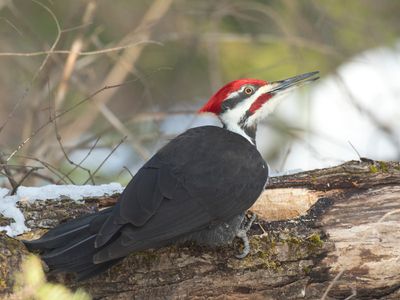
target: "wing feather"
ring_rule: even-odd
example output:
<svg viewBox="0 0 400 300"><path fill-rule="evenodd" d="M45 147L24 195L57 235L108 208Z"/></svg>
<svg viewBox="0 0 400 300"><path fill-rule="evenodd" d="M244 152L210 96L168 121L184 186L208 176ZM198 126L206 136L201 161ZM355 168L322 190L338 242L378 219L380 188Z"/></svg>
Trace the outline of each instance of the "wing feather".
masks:
<svg viewBox="0 0 400 300"><path fill-rule="evenodd" d="M113 213L105 223L97 236L95 245L100 249L93 259L97 264L122 257L134 251L163 246L177 239L183 235L200 230L213 222L225 221L241 213L250 207L260 195L268 176L266 165L256 148L241 136L218 127L206 126L188 130L173 140L163 148L140 169L123 193L119 202L115 207Z"/></svg>

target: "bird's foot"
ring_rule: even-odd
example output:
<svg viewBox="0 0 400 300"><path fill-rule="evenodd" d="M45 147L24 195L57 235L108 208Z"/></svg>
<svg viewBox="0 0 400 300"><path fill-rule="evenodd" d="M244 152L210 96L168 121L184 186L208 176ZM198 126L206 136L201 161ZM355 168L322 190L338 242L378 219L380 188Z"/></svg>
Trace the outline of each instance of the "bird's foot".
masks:
<svg viewBox="0 0 400 300"><path fill-rule="evenodd" d="M241 227L236 234L236 237L240 238L242 240L243 244L243 249L241 253L235 255L236 258L241 259L245 258L250 252L250 246L249 239L247 235L247 234L256 218L256 214L254 212L251 217L247 219L246 215L242 223Z"/></svg>

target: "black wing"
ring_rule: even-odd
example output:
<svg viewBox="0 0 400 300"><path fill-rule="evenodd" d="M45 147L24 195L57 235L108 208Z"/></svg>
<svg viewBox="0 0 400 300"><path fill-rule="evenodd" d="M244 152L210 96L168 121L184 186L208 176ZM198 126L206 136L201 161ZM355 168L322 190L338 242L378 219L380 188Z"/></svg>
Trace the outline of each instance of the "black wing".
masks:
<svg viewBox="0 0 400 300"><path fill-rule="evenodd" d="M228 220L249 208L254 202L262 191L268 176L266 165L255 147L244 138L239 135L218 127L206 126L188 130L183 134L174 139L149 160L138 172L124 191L112 214L105 223L97 236L95 246L98 248L103 247L93 258L96 263L103 262L125 256L131 252L151 248L163 246L183 235L206 227L211 223Z"/></svg>

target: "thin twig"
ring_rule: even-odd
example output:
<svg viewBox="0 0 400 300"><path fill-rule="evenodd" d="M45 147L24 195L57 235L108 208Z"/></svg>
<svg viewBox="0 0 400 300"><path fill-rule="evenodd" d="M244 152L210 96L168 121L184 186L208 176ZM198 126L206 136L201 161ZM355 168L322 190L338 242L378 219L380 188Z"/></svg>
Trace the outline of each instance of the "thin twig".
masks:
<svg viewBox="0 0 400 300"><path fill-rule="evenodd" d="M58 130L58 122L56 118L52 116L51 110L49 110L50 114L49 115L49 121L54 123L54 129L56 138L59 146L65 158L70 164L74 166L73 170L67 173L66 176L68 176L77 168L79 168L87 172L92 181L94 185L94 181L90 170L86 168L81 166L80 164L76 164L75 162L71 160L64 147L62 143L62 138ZM55 107L56 103L54 103L54 109L53 113L55 117L56 114ZM59 182L60 181L66 177L63 177ZM51 104L48 105L51 107Z"/></svg>
<svg viewBox="0 0 400 300"><path fill-rule="evenodd" d="M0 17L0 20L3 20L11 27L22 37L23 35L21 31L10 21L6 18L2 17Z"/></svg>
<svg viewBox="0 0 400 300"><path fill-rule="evenodd" d="M67 28L65 28L61 31L64 33L73 31L81 29L89 26L93 24L92 22L87 22L73 27Z"/></svg>
<svg viewBox="0 0 400 300"><path fill-rule="evenodd" d="M12 188L11 195L15 195L15 194L17 191L18 187L20 187L25 180L27 178L34 172L38 170L39 169L40 169L38 166L37 168L33 168L29 170L29 171L25 173L23 177L19 180L16 186Z"/></svg>
<svg viewBox="0 0 400 300"><path fill-rule="evenodd" d="M35 73L33 81L35 80L44 67L50 57L51 53L52 52L53 52L61 37L61 28L57 18L51 9L47 7L47 6L36 0L31 0L34 2L39 5L43 8L50 14L53 19L57 29L57 34L56 38L51 47L48 54L46 54L46 56L36 73Z"/></svg>
<svg viewBox="0 0 400 300"><path fill-rule="evenodd" d="M15 157L16 157L28 160L32 160L40 163L41 165L59 178L61 178L61 175L65 175L66 174L51 164L42 160L38 158L27 155L15 155ZM72 179L68 176L64 176L70 181L70 183L75 184ZM65 180L61 180L66 184L68 184L68 182Z"/></svg>
<svg viewBox="0 0 400 300"><path fill-rule="evenodd" d="M284 156L280 165L279 170L281 171L283 170L289 156L291 152L292 148L292 142L285 152Z"/></svg>
<svg viewBox="0 0 400 300"><path fill-rule="evenodd" d="M128 167L124 166L123 165L123 169L124 169L129 173L132 178L134 177L133 173L130 171Z"/></svg>
<svg viewBox="0 0 400 300"><path fill-rule="evenodd" d="M24 165L20 165L4 164L0 164L0 167L5 166L7 166L9 168L20 169L33 168L37 168L41 169L41 167L35 166Z"/></svg>
<svg viewBox="0 0 400 300"><path fill-rule="evenodd" d="M66 93L68 88L69 80L75 67L76 62L79 55L79 53L84 46L83 31L81 31L77 36L73 42L70 49L71 53L68 56L65 62L63 70L62 77L57 90L55 98L55 106L57 110L65 98ZM93 0L88 2L84 13L82 19L82 23L88 23L92 21L95 9L96 9L97 4Z"/></svg>
<svg viewBox="0 0 400 300"><path fill-rule="evenodd" d="M361 155L360 154L354 146L349 140L348 142L353 149L356 153L358 155L360 162L361 160Z"/></svg>
<svg viewBox="0 0 400 300"><path fill-rule="evenodd" d="M0 159L1 167L4 171L4 173L10 184L12 188L16 188L15 187L17 184L16 180L15 180L13 175L7 164L7 163L3 158L2 154L0 154Z"/></svg>
<svg viewBox="0 0 400 300"><path fill-rule="evenodd" d="M57 184L56 180L53 178L49 176L44 175L39 173L33 173L32 176L34 177L38 177L36 178L42 179L49 182L49 183L53 184ZM41 168L43 167L39 167L37 168Z"/></svg>
<svg viewBox="0 0 400 300"><path fill-rule="evenodd" d="M136 81L136 79L128 81L127 81L123 83L114 85L108 85L96 91L87 97L78 102L62 112L54 116L54 119L57 119L81 105L91 99L98 94L106 90L118 87L120 87L129 83ZM34 137L42 130L51 123L52 123L52 121L48 121L40 126L28 137L21 143L20 143L14 151L10 154L6 160L8 162L13 157Z"/></svg>
<svg viewBox="0 0 400 300"><path fill-rule="evenodd" d="M66 175L68 176L74 172L78 167L87 171L92 184L94 185L95 183L93 175L92 175L90 170L81 166L84 161L88 158L97 145L101 138L100 136L99 136L91 147L88 152L78 164L73 164L76 166L70 170ZM61 180L60 180L56 183L59 184ZM63 176L62 180L64 178Z"/></svg>
<svg viewBox="0 0 400 300"><path fill-rule="evenodd" d="M336 80L346 94L348 99L351 103L357 110L365 115L371 122L374 125L380 130L388 136L388 140L392 143L397 151L397 155L400 160L400 140L397 134L394 129L389 126L382 121L370 110L361 105L349 88L340 74L336 72Z"/></svg>
<svg viewBox="0 0 400 300"><path fill-rule="evenodd" d="M60 117L74 109L79 106L85 102L89 100L98 94L106 90L115 88L123 86L133 82L135 82L138 80L136 79L132 79L119 84L111 85L106 85L102 88L96 91L87 97L83 99L74 105L60 113L55 116L56 119Z"/></svg>
<svg viewBox="0 0 400 300"><path fill-rule="evenodd" d="M4 128L8 123L9 121L14 115L17 110L28 94L34 83L50 57L51 53L47 53L45 58L42 62L39 68L35 73L31 80L30 84L29 85L24 91L21 97L16 103L13 107L11 111L8 115L6 119L0 127L0 134ZM54 50L60 39L61 35L61 29L58 20L53 12L45 5L35 0L31 0L43 8L50 14L54 21L57 29L57 34L55 40L52 45L50 49L50 52L54 51Z"/></svg>
<svg viewBox="0 0 400 300"><path fill-rule="evenodd" d="M66 178L71 182L69 183L75 184L75 183L71 178L54 166L48 163L36 158L37 159L31 158L39 162L45 167L52 173L62 180L65 184L68 184L68 182L62 178Z"/></svg>
<svg viewBox="0 0 400 300"><path fill-rule="evenodd" d="M122 42L124 43L133 39L136 40L149 40L152 34L152 30L155 26L164 16L168 11L173 1L171 0L155 0L144 15L138 26L123 38ZM102 84L109 82L120 82L124 80L139 58L144 48L144 46L124 50L104 80ZM107 111L103 108L114 95L114 91L100 96L98 100L95 104L95 109L83 119L78 119L67 128L65 136L67 140L77 139L76 136L81 135L93 124L99 113L103 113Z"/></svg>
<svg viewBox="0 0 400 300"><path fill-rule="evenodd" d="M32 0L32 2L38 5L46 11L50 16L53 20L56 27L57 33L55 39L50 48L50 51L54 51L61 37L61 32L62 32L60 24L56 16L50 8L42 3L36 0ZM24 123L24 129L22 132L22 137L28 137L32 132L34 118L37 117L37 114L32 114L31 110L34 111L33 107L38 107L40 99L39 96L36 101L32 101L28 104L32 105L32 108L27 111L28 117ZM44 68L48 61L51 55L49 53L44 59L35 73L31 81L29 86L25 89L24 93L20 100L13 109L12 115L18 107L21 102L25 99L39 75Z"/></svg>
<svg viewBox="0 0 400 300"><path fill-rule="evenodd" d="M26 172L28 168L34 168L37 170L41 170L45 168L43 167L37 166L19 165L6 165L12 168L21 169L21 171L25 171ZM33 177L37 177L37 178L45 180L53 184L56 184L56 181L52 177L41 174L36 172L31 174Z"/></svg>
<svg viewBox="0 0 400 300"><path fill-rule="evenodd" d="M17 186L17 182L15 181L13 177L8 174L4 172L0 171L0 175L1 174L8 179L9 182L12 188L15 188L13 187Z"/></svg>
<svg viewBox="0 0 400 300"><path fill-rule="evenodd" d="M20 165L14 165L4 164L0 164L0 166L6 166L9 168L11 168L19 170L22 172L29 172L31 171L27 169L35 169L35 171L42 169L44 168L39 166ZM42 174L36 173L32 173L31 172L32 176L40 178L52 183L55 183L54 179L50 177L46 176ZM0 172L0 174L4 174L5 177L7 177L7 174ZM15 185L17 186L18 184L15 180ZM8 179L11 180L9 179L14 180L13 178Z"/></svg>
<svg viewBox="0 0 400 300"><path fill-rule="evenodd" d="M104 164L118 148L126 139L127 137L125 136L112 150L100 164L93 173L92 176L94 177L95 175L101 168ZM87 184L89 182L90 178L89 178L82 184Z"/></svg>
<svg viewBox="0 0 400 300"><path fill-rule="evenodd" d="M0 52L0 56L12 56L27 57L47 55L56 54L68 54L74 53L80 56L85 56L96 55L119 51L134 47L139 45L146 44L153 44L162 46L164 44L158 41L148 40L144 40L146 41L141 41L121 46L118 46L99 50L89 51L81 51L75 52L72 50L56 50L42 51L22 53L18 52Z"/></svg>
<svg viewBox="0 0 400 300"><path fill-rule="evenodd" d="M142 146L142 145L131 133L126 127L115 115L106 105L102 105L100 109L103 115L117 131L126 136L127 136L133 148L140 157L145 161L149 158L150 155L146 148Z"/></svg>
<svg viewBox="0 0 400 300"><path fill-rule="evenodd" d="M330 283L328 287L325 291L321 298L319 299L321 300L325 300L329 292L333 287L336 282L337 282L344 272L346 270L342 269L335 277Z"/></svg>

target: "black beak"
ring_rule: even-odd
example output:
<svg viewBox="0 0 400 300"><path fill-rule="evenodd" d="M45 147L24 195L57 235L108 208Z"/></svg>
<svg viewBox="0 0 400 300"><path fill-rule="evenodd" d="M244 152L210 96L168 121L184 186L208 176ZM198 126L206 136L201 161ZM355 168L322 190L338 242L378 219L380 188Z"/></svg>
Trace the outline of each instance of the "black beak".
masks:
<svg viewBox="0 0 400 300"><path fill-rule="evenodd" d="M319 71L314 71L316 72L311 72L295 76L284 80L272 82L271 84L273 88L272 89L269 93L277 93L290 88L299 86L304 84L305 83L311 82L316 80L319 79Z"/></svg>

